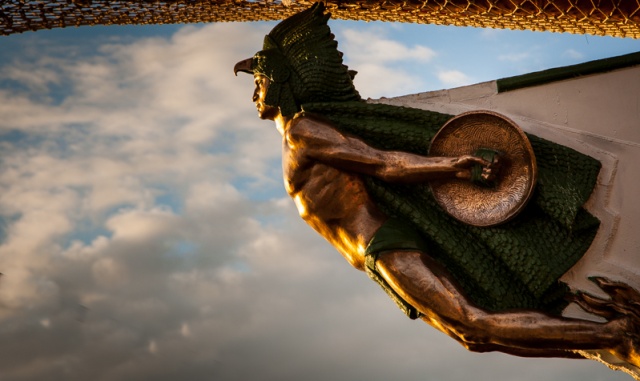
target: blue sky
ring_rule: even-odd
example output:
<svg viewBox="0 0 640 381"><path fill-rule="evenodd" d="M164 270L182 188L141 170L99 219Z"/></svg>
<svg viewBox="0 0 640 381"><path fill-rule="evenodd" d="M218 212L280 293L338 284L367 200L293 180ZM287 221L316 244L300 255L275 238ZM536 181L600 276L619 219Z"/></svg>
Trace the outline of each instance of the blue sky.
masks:
<svg viewBox="0 0 640 381"><path fill-rule="evenodd" d="M545 380L625 380L629 378L589 361L521 359L499 354L473 354L425 324L408 321L365 275L355 270L298 218L293 204L284 193L280 171L280 137L270 122L258 120L251 98L252 78L232 75L233 64L260 49L263 37L275 23L177 26L88 27L37 32L0 38L0 213L2 220L0 309L2 349L0 372L2 380L177 380L302 380ZM331 21L348 66L359 71L356 85L364 97L392 96L453 87L638 51L640 41L602 37L432 26Z"/></svg>

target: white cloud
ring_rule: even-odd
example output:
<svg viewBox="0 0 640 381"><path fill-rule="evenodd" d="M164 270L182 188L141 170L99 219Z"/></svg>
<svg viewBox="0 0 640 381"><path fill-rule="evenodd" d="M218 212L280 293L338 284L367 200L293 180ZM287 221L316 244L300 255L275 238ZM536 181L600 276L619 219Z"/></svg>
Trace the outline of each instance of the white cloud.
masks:
<svg viewBox="0 0 640 381"><path fill-rule="evenodd" d="M354 81L355 86L363 97L373 97L390 96L410 93L419 91L417 86L415 77L391 67L373 63L362 63L357 66L359 71Z"/></svg>
<svg viewBox="0 0 640 381"><path fill-rule="evenodd" d="M460 71L454 70L443 70L438 72L437 77L442 82L445 87L456 87L470 84L472 81L467 75Z"/></svg>
<svg viewBox="0 0 640 381"><path fill-rule="evenodd" d="M356 87L364 97L374 97L400 95L424 90L421 80L410 74L401 65L428 64L436 56L436 52L428 47L420 45L408 46L400 41L393 40L386 37L384 32L378 28L367 28L363 30L357 29L346 29L338 33L339 43L339 49L345 53L345 61L350 68L358 71L355 82Z"/></svg>
<svg viewBox="0 0 640 381"><path fill-rule="evenodd" d="M27 65L13 66L8 68L0 74L0 79L11 80L19 83L28 88L29 92L37 94L41 92L46 92L51 84L60 84L60 78L59 73L46 67L38 66L31 64L25 64Z"/></svg>
<svg viewBox="0 0 640 381"><path fill-rule="evenodd" d="M380 30L370 29L365 32L355 29L347 29L342 32L343 40L340 45L341 49L347 50L354 61L360 63L383 63L399 61L413 60L424 63L431 61L437 55L433 50L425 46L417 45L409 47L398 41L388 39Z"/></svg>

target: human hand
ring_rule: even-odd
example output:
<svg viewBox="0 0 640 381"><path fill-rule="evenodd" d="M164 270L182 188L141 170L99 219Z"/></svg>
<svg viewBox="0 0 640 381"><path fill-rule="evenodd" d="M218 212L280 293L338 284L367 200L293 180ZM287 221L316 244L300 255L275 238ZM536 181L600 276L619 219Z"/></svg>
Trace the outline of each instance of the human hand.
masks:
<svg viewBox="0 0 640 381"><path fill-rule="evenodd" d="M609 295L610 299L604 299L585 293L578 293L573 295L572 300L587 312L607 319L606 327L613 331L615 345L608 350L614 355L635 366L640 367L640 292L624 283L610 280L603 277L592 277L588 278L599 286L603 291Z"/></svg>
<svg viewBox="0 0 640 381"><path fill-rule="evenodd" d="M500 164L499 156L496 154L491 162L483 158L471 155L465 155L457 158L457 161L454 165L454 167L462 169L456 173L456 177L462 179L471 181L489 186L496 180L498 171Z"/></svg>

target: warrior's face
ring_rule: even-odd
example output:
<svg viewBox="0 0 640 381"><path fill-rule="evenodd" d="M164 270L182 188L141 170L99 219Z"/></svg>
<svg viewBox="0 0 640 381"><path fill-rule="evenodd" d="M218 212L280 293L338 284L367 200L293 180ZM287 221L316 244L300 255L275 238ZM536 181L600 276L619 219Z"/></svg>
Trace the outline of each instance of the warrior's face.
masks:
<svg viewBox="0 0 640 381"><path fill-rule="evenodd" d="M258 111L258 114L261 119L265 119L274 120L279 112L277 107L270 106L265 103L265 99L268 89L270 82L269 78L264 75L256 73L254 76L254 80L255 88L252 99L255 104Z"/></svg>

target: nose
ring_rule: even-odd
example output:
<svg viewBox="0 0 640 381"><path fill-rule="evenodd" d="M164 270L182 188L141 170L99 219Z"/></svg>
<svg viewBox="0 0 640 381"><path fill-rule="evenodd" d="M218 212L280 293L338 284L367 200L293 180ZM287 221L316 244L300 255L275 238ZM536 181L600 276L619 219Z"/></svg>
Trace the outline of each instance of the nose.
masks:
<svg viewBox="0 0 640 381"><path fill-rule="evenodd" d="M256 88L253 93L252 100L254 102L256 102L259 98L259 90L260 89Z"/></svg>

